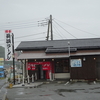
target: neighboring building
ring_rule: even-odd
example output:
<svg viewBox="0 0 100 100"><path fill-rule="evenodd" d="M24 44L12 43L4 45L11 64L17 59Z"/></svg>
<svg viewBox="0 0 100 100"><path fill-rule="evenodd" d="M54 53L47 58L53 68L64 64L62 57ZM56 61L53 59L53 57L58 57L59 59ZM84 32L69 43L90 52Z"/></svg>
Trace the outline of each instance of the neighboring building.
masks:
<svg viewBox="0 0 100 100"><path fill-rule="evenodd" d="M4 58L5 56L5 48L1 46L0 47L0 58Z"/></svg>
<svg viewBox="0 0 100 100"><path fill-rule="evenodd" d="M21 60L25 63L23 67L23 69L27 69L25 71L26 74L25 75L29 74L30 76L30 77L36 73L38 77L36 78L41 79L51 79L49 80L58 79L78 79L93 80L100 79L100 38L90 38L88 39L69 39L65 40L41 41L24 41L20 43L16 49L16 51L22 51L22 53L17 59ZM28 72L27 70L28 68Z"/></svg>

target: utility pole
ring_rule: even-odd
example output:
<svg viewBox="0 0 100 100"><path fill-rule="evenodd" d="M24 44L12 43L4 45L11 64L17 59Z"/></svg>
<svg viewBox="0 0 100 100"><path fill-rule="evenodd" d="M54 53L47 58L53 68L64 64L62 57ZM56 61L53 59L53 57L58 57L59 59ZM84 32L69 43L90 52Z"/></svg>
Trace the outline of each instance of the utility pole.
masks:
<svg viewBox="0 0 100 100"><path fill-rule="evenodd" d="M53 35L52 24L52 15L50 15L50 19L51 27L51 40L53 40Z"/></svg>
<svg viewBox="0 0 100 100"><path fill-rule="evenodd" d="M49 39L49 33L50 29L49 31L50 27L49 29L50 23L50 19L48 22L48 26L47 35L46 39L47 37L47 42Z"/></svg>
<svg viewBox="0 0 100 100"><path fill-rule="evenodd" d="M50 15L50 19L48 20L48 24L47 37L47 42L49 39L49 32L51 32L51 40L53 40L53 35L52 22L52 15Z"/></svg>
<svg viewBox="0 0 100 100"><path fill-rule="evenodd" d="M15 61L14 48L14 34L12 32L12 51L13 55L12 53L13 59L13 76L14 86L15 84Z"/></svg>

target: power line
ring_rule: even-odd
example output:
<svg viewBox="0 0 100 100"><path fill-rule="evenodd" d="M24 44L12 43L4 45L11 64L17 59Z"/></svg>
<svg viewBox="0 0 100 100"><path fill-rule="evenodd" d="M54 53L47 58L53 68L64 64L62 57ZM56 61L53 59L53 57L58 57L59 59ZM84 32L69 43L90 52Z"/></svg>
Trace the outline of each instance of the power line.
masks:
<svg viewBox="0 0 100 100"><path fill-rule="evenodd" d="M86 31L75 27L66 23L61 21L57 19L56 20L58 21L65 24L66 25L70 26L71 27L80 31L93 35L100 36L100 35L97 35Z"/></svg>
<svg viewBox="0 0 100 100"><path fill-rule="evenodd" d="M21 36L19 37L15 37L15 39L26 37L33 36L33 35L37 35L46 33L47 32L43 32L39 33L33 34ZM4 41L4 39L0 40L0 41Z"/></svg>
<svg viewBox="0 0 100 100"><path fill-rule="evenodd" d="M56 34L52 34L56 37L61 38L61 36L57 34L59 32L55 33L57 32L52 32Z"/></svg>
<svg viewBox="0 0 100 100"><path fill-rule="evenodd" d="M21 26L15 27L11 27L5 28L1 30L0 31L2 31L6 29L18 29L29 28L34 27L38 27L38 25L26 25L28 26L23 26L19 27Z"/></svg>
<svg viewBox="0 0 100 100"><path fill-rule="evenodd" d="M40 37L38 38L33 39L35 40L44 38L45 39L47 37ZM17 42L22 42L20 41L15 41L15 45ZM4 43L0 44L0 45L4 45L6 43ZM32 41L34 40L32 39L31 39ZM23 39L23 41L24 41L24 40Z"/></svg>
<svg viewBox="0 0 100 100"><path fill-rule="evenodd" d="M28 26L32 27L31 26L35 27L38 26L36 27L40 26L44 25L43 26L47 25L47 21L43 22L42 23L43 19L42 21L37 21L36 23L32 22L28 23L24 23L12 24L2 26L2 28L8 29L11 28L17 28L21 27L19 28L24 27L28 27L26 26L30 27ZM41 22L41 23L40 24L40 22Z"/></svg>
<svg viewBox="0 0 100 100"><path fill-rule="evenodd" d="M7 28L5 29L10 28L14 28L26 26L36 26L38 24L32 23L28 23L26 24L22 24L10 25L3 26L2 28Z"/></svg>
<svg viewBox="0 0 100 100"><path fill-rule="evenodd" d="M44 18L39 18L28 20L24 20L11 22L0 23L1 24L3 25L4 23L4 25L9 23L12 24L21 23L25 23L37 21L38 23L38 21L47 20L48 17Z"/></svg>
<svg viewBox="0 0 100 100"><path fill-rule="evenodd" d="M77 37L76 37L66 30L54 20L55 23L68 33L72 36L77 39Z"/></svg>
<svg viewBox="0 0 100 100"><path fill-rule="evenodd" d="M25 37L34 36L32 35L37 35L47 33L45 32L41 32L43 33L39 33L28 35L23 36L19 37L14 38L16 39Z"/></svg>
<svg viewBox="0 0 100 100"><path fill-rule="evenodd" d="M44 37L37 37L39 38L35 38L34 40L39 39L46 38ZM20 41L15 41L15 43L18 42L22 42ZM29 39L32 40L33 42L33 39ZM23 39L23 41L24 41L24 40Z"/></svg>
<svg viewBox="0 0 100 100"><path fill-rule="evenodd" d="M8 23L0 26L3 27L14 26L18 26L21 25L19 26L30 24L36 24L37 22L38 21L35 22L31 21L33 22L29 22L19 23Z"/></svg>
<svg viewBox="0 0 100 100"><path fill-rule="evenodd" d="M17 29L28 28L33 27L46 26L47 25L46 22L47 24L47 19L43 19L45 20L40 20L33 22L34 21L29 22L19 23L10 23L10 22L4 25L1 25L2 28L0 28L0 32L1 31L5 29ZM8 24L10 25L7 25Z"/></svg>
<svg viewBox="0 0 100 100"><path fill-rule="evenodd" d="M57 33L58 33L61 38L63 38L63 36L59 33L62 33L58 30L56 28L53 23L53 27Z"/></svg>
<svg viewBox="0 0 100 100"><path fill-rule="evenodd" d="M2 28L0 28L0 31L4 31L5 29L22 29L22 28L31 28L31 27L45 26L45 25L48 25L46 24L48 20L48 18L43 18L42 20L33 21L33 20L31 20L27 22L27 21L21 21L20 23L18 20L17 22L7 22L7 23L4 23L0 25ZM43 33L31 34L31 35L26 35L26 36L16 37L15 39L18 39L18 38L28 37L33 35L40 35L40 34L44 34L45 32L42 32ZM35 39L41 39L42 37L41 38L35 38ZM0 41L4 41L4 39L2 39ZM8 24L8 25L7 24ZM43 37L44 38L44 37ZM46 38L46 37L45 37ZM2 44L1 45L2 45Z"/></svg>

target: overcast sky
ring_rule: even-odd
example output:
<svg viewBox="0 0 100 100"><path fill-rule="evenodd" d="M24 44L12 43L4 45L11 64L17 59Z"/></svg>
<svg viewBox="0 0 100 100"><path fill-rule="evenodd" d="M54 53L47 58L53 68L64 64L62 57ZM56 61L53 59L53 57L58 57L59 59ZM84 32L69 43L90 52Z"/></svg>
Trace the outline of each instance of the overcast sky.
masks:
<svg viewBox="0 0 100 100"><path fill-rule="evenodd" d="M15 47L21 42L19 41L24 41L28 40L32 41L39 40L45 40L47 29L47 25L45 26L38 26L38 23L43 22L40 20L45 20L45 21L49 18L50 14L52 15L53 19L53 29L54 39L58 39L81 38L99 38L100 36L100 0L0 0L0 45L4 46L4 40L3 42L5 32L4 31L4 30L9 29L11 29L15 36Z"/></svg>

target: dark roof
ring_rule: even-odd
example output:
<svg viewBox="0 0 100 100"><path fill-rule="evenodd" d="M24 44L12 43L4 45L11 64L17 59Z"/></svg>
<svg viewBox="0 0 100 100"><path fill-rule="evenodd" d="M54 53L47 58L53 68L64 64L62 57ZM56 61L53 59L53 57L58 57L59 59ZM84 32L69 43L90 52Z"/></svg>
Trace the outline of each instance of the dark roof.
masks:
<svg viewBox="0 0 100 100"><path fill-rule="evenodd" d="M47 48L45 52L46 53L66 53L67 52L68 53L69 52L69 48L67 47L68 48L64 47L66 48ZM70 52L76 52L77 50L77 48L70 48Z"/></svg>
<svg viewBox="0 0 100 100"><path fill-rule="evenodd" d="M50 41L52 40L46 41L22 41L18 46L16 49L17 51L22 50L46 50L48 48L62 48L67 47L68 49L68 40L70 42L70 46L71 48L84 49L99 49L100 47L100 38L87 38L85 39L74 39L60 40L54 40Z"/></svg>

